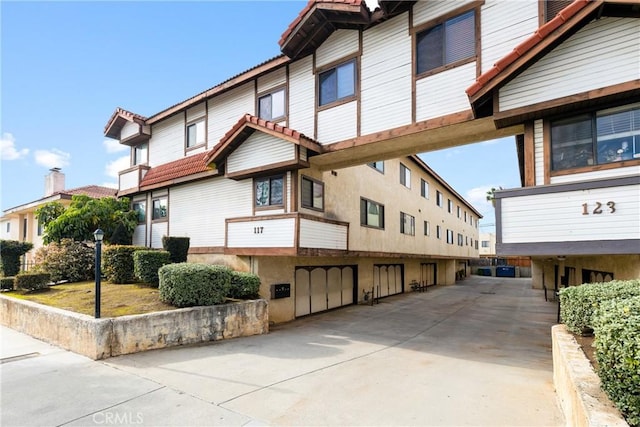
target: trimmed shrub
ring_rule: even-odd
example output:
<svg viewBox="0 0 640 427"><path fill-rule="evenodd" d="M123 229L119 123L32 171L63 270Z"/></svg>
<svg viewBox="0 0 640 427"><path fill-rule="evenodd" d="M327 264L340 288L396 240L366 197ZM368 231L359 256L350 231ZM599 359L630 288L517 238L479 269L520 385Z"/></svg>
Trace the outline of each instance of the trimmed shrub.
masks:
<svg viewBox="0 0 640 427"><path fill-rule="evenodd" d="M4 276L8 277L17 275L20 270L20 257L33 248L33 244L29 242L23 242L12 240L0 240L0 262L2 265L2 271Z"/></svg>
<svg viewBox="0 0 640 427"><path fill-rule="evenodd" d="M151 284L157 287L159 283L158 272L159 268L170 263L170 254L168 251L146 250L138 250L133 253L134 271L135 276L145 283Z"/></svg>
<svg viewBox="0 0 640 427"><path fill-rule="evenodd" d="M163 248L166 251L170 252L171 256L170 258L172 263L182 263L187 261L187 257L190 244L190 237L179 237L163 236L162 240Z"/></svg>
<svg viewBox="0 0 640 427"><path fill-rule="evenodd" d="M602 383L602 387L619 409L631 426L640 426L640 295L631 298L605 301L601 304L594 316L595 345L598 364L598 373Z"/></svg>
<svg viewBox="0 0 640 427"><path fill-rule="evenodd" d="M149 250L145 247L122 245L109 245L104 248L102 256L102 271L108 281L112 283L119 284L135 283L137 279L134 272L134 267L133 254L139 250Z"/></svg>
<svg viewBox="0 0 640 427"><path fill-rule="evenodd" d="M640 280L634 280L622 281L616 280L611 282L601 283L585 284L561 289L559 293L560 299L560 312L562 321L572 333L581 334L585 329L593 329L593 316L595 311L603 301L614 299L626 298L640 295Z"/></svg>
<svg viewBox="0 0 640 427"><path fill-rule="evenodd" d="M0 278L0 290L13 290L14 288L14 282L15 278L13 277L2 277L4 278Z"/></svg>
<svg viewBox="0 0 640 427"><path fill-rule="evenodd" d="M75 241L71 239L62 239L59 244L54 242L40 248L36 251L35 258L36 265L32 271L50 273L52 282L58 282L64 280L71 282L76 282L94 279L95 267L95 249L82 242Z"/></svg>
<svg viewBox="0 0 640 427"><path fill-rule="evenodd" d="M168 303L177 307L204 306L224 303L229 292L231 281L232 270L225 266L193 263L167 264L159 269L159 294L161 301Z"/></svg>
<svg viewBox="0 0 640 427"><path fill-rule="evenodd" d="M260 279L257 275L250 273L233 271L232 273L230 290L228 295L230 298L241 299L254 299L259 298Z"/></svg>
<svg viewBox="0 0 640 427"><path fill-rule="evenodd" d="M46 273L23 273L25 274L20 274L15 277L15 287L18 289L26 290L30 291L48 288L48 284L50 281L50 274Z"/></svg>

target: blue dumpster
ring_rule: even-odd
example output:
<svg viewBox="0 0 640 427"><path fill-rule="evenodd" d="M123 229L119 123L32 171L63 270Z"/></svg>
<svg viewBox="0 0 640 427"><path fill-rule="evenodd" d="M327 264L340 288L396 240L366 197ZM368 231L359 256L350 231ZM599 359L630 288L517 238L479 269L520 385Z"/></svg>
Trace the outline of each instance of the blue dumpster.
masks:
<svg viewBox="0 0 640 427"><path fill-rule="evenodd" d="M492 275L491 268L489 267L479 267L478 270L478 275L483 276L490 276Z"/></svg>
<svg viewBox="0 0 640 427"><path fill-rule="evenodd" d="M499 277L515 277L515 267L513 266L498 266L500 267L496 267L496 276Z"/></svg>

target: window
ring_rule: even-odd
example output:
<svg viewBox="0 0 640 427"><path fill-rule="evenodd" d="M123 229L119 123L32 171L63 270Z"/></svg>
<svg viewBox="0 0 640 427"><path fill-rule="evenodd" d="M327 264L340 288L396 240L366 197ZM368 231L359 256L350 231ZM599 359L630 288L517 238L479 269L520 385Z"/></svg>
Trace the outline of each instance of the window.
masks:
<svg viewBox="0 0 640 427"><path fill-rule="evenodd" d="M408 188L411 188L411 171L404 164L400 163L400 183L404 186Z"/></svg>
<svg viewBox="0 0 640 427"><path fill-rule="evenodd" d="M143 164L147 163L148 151L148 145L147 143L143 143L141 144L140 144L134 148L133 157L134 155L133 161L133 165L136 165Z"/></svg>
<svg viewBox="0 0 640 427"><path fill-rule="evenodd" d="M438 225L436 227L436 235L437 239L441 239L441 227L442 226Z"/></svg>
<svg viewBox="0 0 640 427"><path fill-rule="evenodd" d="M361 198L360 203L360 209L361 225L384 229L384 206L372 201L367 199Z"/></svg>
<svg viewBox="0 0 640 427"><path fill-rule="evenodd" d="M302 176L302 207L319 210L324 210L324 183Z"/></svg>
<svg viewBox="0 0 640 427"><path fill-rule="evenodd" d="M479 241L475 240L475 248L477 251L478 247L478 242Z"/></svg>
<svg viewBox="0 0 640 427"><path fill-rule="evenodd" d="M453 230L447 229L446 232L446 240L448 244L453 244L454 242L454 234Z"/></svg>
<svg viewBox="0 0 640 427"><path fill-rule="evenodd" d="M464 236L462 234L459 233L457 234L458 246L464 246Z"/></svg>
<svg viewBox="0 0 640 427"><path fill-rule="evenodd" d="M255 207L281 206L285 205L284 204L283 189L284 177L281 175L279 176L255 179L254 183L255 189Z"/></svg>
<svg viewBox="0 0 640 427"><path fill-rule="evenodd" d="M258 113L259 117L266 120L275 121L284 118L286 114L285 109L285 89L283 88L260 97L258 101Z"/></svg>
<svg viewBox="0 0 640 427"><path fill-rule="evenodd" d="M424 221L424 235L426 236L430 236L430 225L429 221Z"/></svg>
<svg viewBox="0 0 640 427"><path fill-rule="evenodd" d="M436 192L436 200L437 206L442 207L443 207L443 195L441 192L437 191Z"/></svg>
<svg viewBox="0 0 640 427"><path fill-rule="evenodd" d="M153 201L153 209L152 220L159 220L166 219L168 214L167 203L167 197L155 199Z"/></svg>
<svg viewBox="0 0 640 427"><path fill-rule="evenodd" d="M461 207L459 206L457 206L457 217L460 218L461 218L462 214Z"/></svg>
<svg viewBox="0 0 640 427"><path fill-rule="evenodd" d="M24 218L23 221L23 240L26 240L27 238L28 222L27 218Z"/></svg>
<svg viewBox="0 0 640 427"><path fill-rule="evenodd" d="M551 162L553 171L592 166L636 159L640 159L640 105L628 106L591 113L551 122Z"/></svg>
<svg viewBox="0 0 640 427"><path fill-rule="evenodd" d="M146 202L144 201L137 201L133 202L133 211L135 211L137 215L138 223L145 223L146 221Z"/></svg>
<svg viewBox="0 0 640 427"><path fill-rule="evenodd" d="M196 146L205 144L206 140L205 122L204 118L197 121L189 124L187 124L186 130L187 134L186 138L187 144L186 143L187 148L195 147Z"/></svg>
<svg viewBox="0 0 640 427"><path fill-rule="evenodd" d="M467 212L465 209L464 214L464 221L466 224L468 216L467 213Z"/></svg>
<svg viewBox="0 0 640 427"><path fill-rule="evenodd" d="M37 231L37 236L42 236L43 232L43 228L41 223L38 220Z"/></svg>
<svg viewBox="0 0 640 427"><path fill-rule="evenodd" d="M400 215L400 233L410 235L415 235L415 218L408 214L401 212Z"/></svg>
<svg viewBox="0 0 640 427"><path fill-rule="evenodd" d="M460 63L475 57L476 49L476 36L475 11L471 10L418 33L416 37L416 72L419 74L443 68L448 65Z"/></svg>
<svg viewBox="0 0 640 427"><path fill-rule="evenodd" d="M489 248L490 244L490 242L485 240L484 239L481 243L481 247L484 248Z"/></svg>
<svg viewBox="0 0 640 427"><path fill-rule="evenodd" d="M10 231L10 225L11 225L8 221L6 224L6 232L9 233Z"/></svg>
<svg viewBox="0 0 640 427"><path fill-rule="evenodd" d="M448 199L448 212L451 213L452 213L453 209L453 203L451 199Z"/></svg>
<svg viewBox="0 0 640 427"><path fill-rule="evenodd" d="M429 184L423 179L421 179L421 196L427 199L429 199Z"/></svg>
<svg viewBox="0 0 640 427"><path fill-rule="evenodd" d="M384 173L384 162L382 161L375 161L377 162L372 162L366 164L382 173Z"/></svg>
<svg viewBox="0 0 640 427"><path fill-rule="evenodd" d="M329 104L351 97L355 95L355 60L351 60L319 74L319 106L323 106Z"/></svg>

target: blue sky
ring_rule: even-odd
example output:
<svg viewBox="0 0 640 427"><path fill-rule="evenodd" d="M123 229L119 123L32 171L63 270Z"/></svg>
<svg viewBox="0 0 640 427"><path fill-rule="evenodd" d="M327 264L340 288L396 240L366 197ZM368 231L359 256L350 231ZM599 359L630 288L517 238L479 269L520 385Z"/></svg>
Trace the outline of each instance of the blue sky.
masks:
<svg viewBox="0 0 640 427"><path fill-rule="evenodd" d="M277 42L289 24L305 6L306 1L286 1L128 2L22 2L0 1L1 37L0 135L2 146L1 177L1 210L39 199L44 196L44 178L51 167L61 167L66 176L66 188L73 188L92 184L116 186L117 171L128 166L128 149L104 137L103 128L117 106L148 117L281 53ZM425 154L422 158L483 214L482 231L494 223L492 207L483 198L490 187L519 187L516 151L512 137L500 140L476 144Z"/></svg>

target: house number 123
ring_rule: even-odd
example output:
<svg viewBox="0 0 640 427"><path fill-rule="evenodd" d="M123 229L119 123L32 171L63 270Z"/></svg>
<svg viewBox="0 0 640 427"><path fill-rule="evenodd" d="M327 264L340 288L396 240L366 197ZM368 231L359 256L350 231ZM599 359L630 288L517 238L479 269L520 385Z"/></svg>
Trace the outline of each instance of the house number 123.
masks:
<svg viewBox="0 0 640 427"><path fill-rule="evenodd" d="M603 204L600 202L595 202L595 205L592 211L590 213L588 203L583 203L582 206L583 208L582 215L597 214L603 214L604 209L608 209L608 213L613 213L616 211L615 206L615 201L610 201L606 203L606 207L603 207Z"/></svg>

